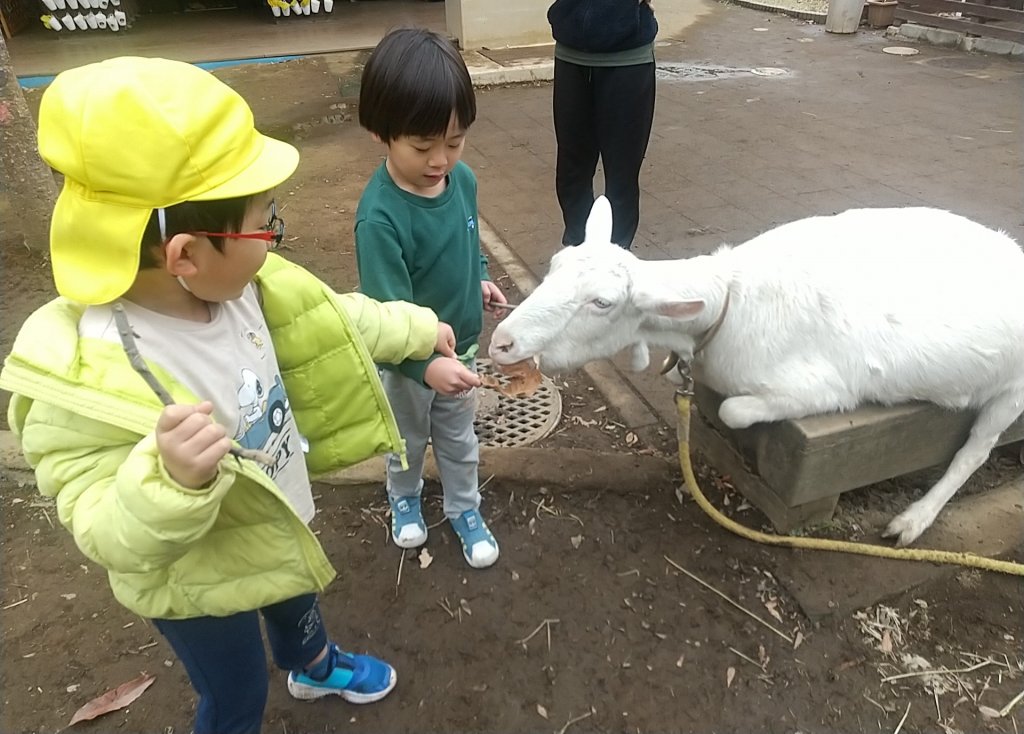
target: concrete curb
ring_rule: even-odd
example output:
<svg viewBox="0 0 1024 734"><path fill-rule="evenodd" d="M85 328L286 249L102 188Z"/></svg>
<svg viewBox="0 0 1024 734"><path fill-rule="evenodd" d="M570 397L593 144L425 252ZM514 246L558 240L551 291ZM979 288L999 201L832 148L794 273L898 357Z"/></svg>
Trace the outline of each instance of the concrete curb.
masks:
<svg viewBox="0 0 1024 734"><path fill-rule="evenodd" d="M535 57L517 59L506 64L499 63L477 51L463 51L462 56L465 61L474 86L489 86L546 81L551 81L554 77L554 62L550 59Z"/></svg>
<svg viewBox="0 0 1024 734"><path fill-rule="evenodd" d="M479 472L482 482L487 483L490 476L499 481L511 478L532 487L542 486L557 491L600 491L629 485L674 487L678 482L680 469L674 461L659 457L617 452L604 452L579 448L571 451L530 447L481 447ZM375 457L341 471L314 478L315 482L341 487L371 487L382 488L385 476L385 457ZM424 466L424 477L436 481L440 479L432 451L428 446Z"/></svg>
<svg viewBox="0 0 1024 734"><path fill-rule="evenodd" d="M899 26L890 26L884 34L888 38L901 41L922 42L941 47L952 48L968 52L978 52L993 55L1007 56L1016 59L1024 59L1024 45L1007 40L979 37L972 37L956 31L931 27L914 23L906 22Z"/></svg>
<svg viewBox="0 0 1024 734"><path fill-rule="evenodd" d="M728 3L756 10L786 15L798 19L811 21L816 24L824 24L826 20L827 14L810 11L804 11L768 3L756 2L756 0L723 0Z"/></svg>
<svg viewBox="0 0 1024 734"><path fill-rule="evenodd" d="M0 431L0 469L6 469L15 472L27 472L32 470L25 460L19 445L11 431L7 430L5 431Z"/></svg>
<svg viewBox="0 0 1024 734"><path fill-rule="evenodd" d="M595 491L630 485L671 487L678 483L679 468L675 460L623 452L603 452L579 448L569 452L560 450L529 447L502 448L481 446L480 457L480 477L493 476L500 480L514 478L530 486L545 486L554 490ZM314 482L339 487L382 487L385 474L385 458L379 455L343 470L314 478ZM17 483L21 486L36 486L34 474L23 457L19 445L10 431L0 431L0 478ZM438 481L439 474L431 451L428 447L423 476Z"/></svg>

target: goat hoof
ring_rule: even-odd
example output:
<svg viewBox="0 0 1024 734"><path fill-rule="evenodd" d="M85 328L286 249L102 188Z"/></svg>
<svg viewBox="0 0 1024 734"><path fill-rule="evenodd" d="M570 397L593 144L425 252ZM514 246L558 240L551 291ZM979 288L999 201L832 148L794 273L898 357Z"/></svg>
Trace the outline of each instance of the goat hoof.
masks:
<svg viewBox="0 0 1024 734"><path fill-rule="evenodd" d="M896 539L895 543L896 547L905 547L910 545L919 538L922 533L930 526L931 521L926 514L917 509L911 507L893 519L883 533L883 537L892 537Z"/></svg>

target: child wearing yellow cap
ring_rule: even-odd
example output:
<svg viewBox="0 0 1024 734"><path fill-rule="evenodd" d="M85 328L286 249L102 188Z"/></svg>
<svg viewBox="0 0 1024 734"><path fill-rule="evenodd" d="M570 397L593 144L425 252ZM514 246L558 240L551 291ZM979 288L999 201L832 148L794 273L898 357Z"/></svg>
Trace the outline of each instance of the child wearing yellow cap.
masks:
<svg viewBox="0 0 1024 734"><path fill-rule="evenodd" d="M41 156L65 177L51 227L51 262L59 296L28 318L0 375L0 387L13 392L8 420L35 472L40 492L55 499L60 518L86 556L106 569L115 598L133 612L152 619L181 659L198 694L194 734L246 734L259 731L269 686L259 620L262 616L276 666L288 671L287 688L295 698L312 699L335 694L352 703L370 703L386 696L397 682L393 667L373 657L345 652L327 637L316 596L336 575L308 524L315 513L309 475L343 467L380 453L404 454L404 446L374 365L455 353L453 331L426 308L334 292L306 271L269 252L284 235L272 191L296 169L299 155L292 146L259 134L245 100L210 74L187 64L159 59L119 58L60 73L44 95L38 115ZM172 399L166 407L127 360L115 320L125 312L139 352ZM267 467L228 454L239 446L269 454Z"/></svg>

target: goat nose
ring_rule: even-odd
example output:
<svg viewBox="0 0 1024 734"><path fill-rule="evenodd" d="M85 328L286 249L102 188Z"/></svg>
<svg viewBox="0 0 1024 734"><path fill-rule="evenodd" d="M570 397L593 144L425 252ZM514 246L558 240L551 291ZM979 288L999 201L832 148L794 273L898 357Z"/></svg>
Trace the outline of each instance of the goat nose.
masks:
<svg viewBox="0 0 1024 734"><path fill-rule="evenodd" d="M490 347L490 352L495 353L499 352L508 353L511 349L514 343L510 340L506 339L504 340L496 341L492 340Z"/></svg>

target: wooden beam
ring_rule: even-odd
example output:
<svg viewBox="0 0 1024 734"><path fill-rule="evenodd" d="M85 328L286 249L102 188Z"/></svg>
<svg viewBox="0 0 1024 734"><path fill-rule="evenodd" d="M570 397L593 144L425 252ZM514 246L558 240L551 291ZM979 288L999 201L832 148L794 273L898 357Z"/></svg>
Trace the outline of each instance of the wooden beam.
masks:
<svg viewBox="0 0 1024 734"><path fill-rule="evenodd" d="M871 405L846 413L835 413L755 425L747 429L734 431L723 425L717 415L723 397L698 384L695 402L718 433L731 443L737 453L786 506L795 507L834 496L842 492L933 466L947 464L965 442L976 415L975 411L950 411L928 403L907 404L888 407ZM1024 439L1024 417L1000 436L999 445Z"/></svg>
<svg viewBox="0 0 1024 734"><path fill-rule="evenodd" d="M729 477L732 484L749 502L766 516L777 532L786 533L805 525L826 521L831 518L839 499L839 493L821 497L809 502L793 505L790 500L755 474L733 442L721 433L695 408L691 417L691 449L703 455L706 461L718 472Z"/></svg>

